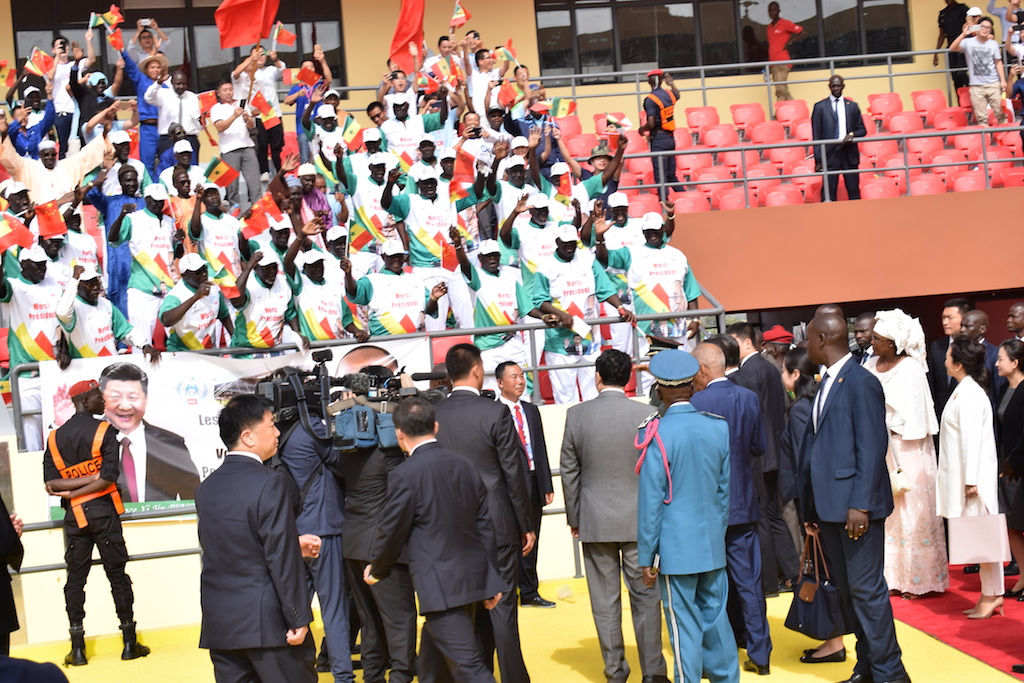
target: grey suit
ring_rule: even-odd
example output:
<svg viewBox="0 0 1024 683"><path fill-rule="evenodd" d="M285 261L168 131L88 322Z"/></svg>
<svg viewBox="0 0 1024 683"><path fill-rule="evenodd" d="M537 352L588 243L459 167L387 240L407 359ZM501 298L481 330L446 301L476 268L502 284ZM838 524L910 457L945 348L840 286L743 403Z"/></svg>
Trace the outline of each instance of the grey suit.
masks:
<svg viewBox="0 0 1024 683"><path fill-rule="evenodd" d="M626 661L621 622L621 575L625 574L643 676L666 676L667 669L662 650L660 601L658 588L643 585L637 557L637 512L638 478L633 471L639 454L633 442L637 427L654 411L651 407L628 399L623 392L606 389L596 398L570 408L567 413L560 461L561 475L568 524L577 530L582 543L592 610L604 661L606 678L615 683L623 683L631 672Z"/></svg>

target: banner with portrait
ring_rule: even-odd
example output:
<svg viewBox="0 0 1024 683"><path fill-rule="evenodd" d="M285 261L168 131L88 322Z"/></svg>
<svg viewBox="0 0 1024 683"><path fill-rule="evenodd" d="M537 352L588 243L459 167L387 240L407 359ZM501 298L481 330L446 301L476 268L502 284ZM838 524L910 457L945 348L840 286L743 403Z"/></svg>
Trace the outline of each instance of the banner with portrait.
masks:
<svg viewBox="0 0 1024 683"><path fill-rule="evenodd" d="M60 370L56 362L40 363L44 432L62 425L75 411L68 389L79 380L99 380L106 404L104 417L118 432L121 461L119 484L126 511L166 510L189 505L200 482L220 465L227 450L219 438L218 415L222 407L235 395L254 392L258 381L287 366L310 370L314 365L311 354L292 353L264 358L219 357L186 353L165 353L156 365L140 354L75 359L66 370ZM408 373L430 371L429 344L425 339L402 339L390 341L333 347L334 358L325 365L331 375L337 378L371 364L383 366L397 372L404 367ZM63 512L55 506L54 519L63 518Z"/></svg>

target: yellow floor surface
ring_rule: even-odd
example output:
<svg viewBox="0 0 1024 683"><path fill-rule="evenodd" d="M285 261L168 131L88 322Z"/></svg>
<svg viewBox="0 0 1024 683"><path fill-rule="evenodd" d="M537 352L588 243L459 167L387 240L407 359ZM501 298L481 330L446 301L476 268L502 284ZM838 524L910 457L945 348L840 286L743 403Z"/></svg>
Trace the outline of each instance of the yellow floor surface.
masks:
<svg viewBox="0 0 1024 683"><path fill-rule="evenodd" d="M519 611L524 656L534 683L557 683L604 682L603 668L591 614L585 579L543 583L541 594L558 603L554 609L523 608ZM88 640L89 665L65 670L71 683L213 683L214 678L207 652L197 649L198 627L163 631L148 631L140 624L140 640L154 649L150 657L128 662L119 661L120 642L114 638ZM1001 682L1019 680L910 627L897 622L897 633L909 675L917 683ZM803 650L815 642L785 628L783 623L790 603L790 595L768 600L768 612L774 647L771 663L772 676L763 679L751 673L741 672L741 680L751 682L757 680L795 682L839 681L848 677L853 665L853 637L847 636L850 657L845 663L806 665L797 661ZM12 655L42 661L62 662L69 647L63 641L50 646L16 647ZM640 672L628 609L628 598L624 596L624 628L628 659L633 672L631 680L640 681ZM671 678L672 665L667 632L664 632L664 648ZM321 673L319 682L330 682L331 675ZM557 594L568 595L565 599L556 598ZM362 681L360 671L355 680Z"/></svg>

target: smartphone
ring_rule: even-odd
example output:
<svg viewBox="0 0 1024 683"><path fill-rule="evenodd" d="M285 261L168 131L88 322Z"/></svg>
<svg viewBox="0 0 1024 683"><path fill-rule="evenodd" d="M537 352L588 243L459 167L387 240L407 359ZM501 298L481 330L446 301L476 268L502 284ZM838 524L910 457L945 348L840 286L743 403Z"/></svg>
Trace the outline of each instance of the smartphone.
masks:
<svg viewBox="0 0 1024 683"><path fill-rule="evenodd" d="M146 18L139 21L140 25L144 27L148 27L151 26L151 19Z"/></svg>
<svg viewBox="0 0 1024 683"><path fill-rule="evenodd" d="M247 99L241 99L238 106L243 109L245 109L247 105Z"/></svg>

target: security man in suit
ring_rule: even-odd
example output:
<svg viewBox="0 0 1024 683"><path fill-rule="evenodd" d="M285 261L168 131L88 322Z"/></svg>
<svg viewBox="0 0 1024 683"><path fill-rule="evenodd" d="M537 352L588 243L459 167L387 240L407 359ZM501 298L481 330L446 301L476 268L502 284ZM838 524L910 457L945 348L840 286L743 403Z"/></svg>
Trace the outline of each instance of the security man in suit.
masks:
<svg viewBox="0 0 1024 683"><path fill-rule="evenodd" d="M807 329L809 359L822 367L822 378L802 442L797 473L800 503L807 532L819 535L833 581L839 590L846 626L856 634L857 663L847 683L910 683L896 639L888 588L884 576L884 520L893 510L893 499L885 462L888 441L883 390L878 380L851 358L846 321L837 315L815 315Z"/></svg>
<svg viewBox="0 0 1024 683"><path fill-rule="evenodd" d="M508 408L512 417L526 457L526 462L531 505L530 514L536 525L536 540L530 553L520 557L518 564L518 577L521 605L552 609L556 604L540 596L538 590L537 559L539 544L539 536L543 507L552 503L554 496L543 427L539 409L531 403L520 400L527 387L526 377L521 367L513 361L505 361L495 367L495 378L500 391L497 400Z"/></svg>
<svg viewBox="0 0 1024 683"><path fill-rule="evenodd" d="M761 580L761 555L756 523L761 516L753 482L752 461L765 453L765 444L760 407L757 394L726 379L724 354L715 344L702 343L695 348L693 354L701 366L693 382L697 391L690 401L696 410L725 418L729 429L730 463L730 505L726 539L727 569L731 591L735 599L730 601L730 618L738 641L744 644L749 658L744 664L744 669L763 675L770 674L769 659L772 647Z"/></svg>
<svg viewBox="0 0 1024 683"><path fill-rule="evenodd" d="M642 672L642 683L668 683L666 662L662 652L660 596L656 589L643 583L637 552L637 502L638 481L634 473L634 431L650 414L650 406L628 399L624 389L632 374L632 361L628 354L612 349L603 352L596 361L595 376L598 392L596 398L571 407L567 413L561 452L560 466L567 521L573 536L581 540L591 607L605 668L604 673L609 683L624 683L630 674L622 632L622 582L625 577Z"/></svg>
<svg viewBox="0 0 1024 683"><path fill-rule="evenodd" d="M488 506L490 496L474 464L464 457L440 446L436 438L438 428L433 407L422 398L414 397L400 401L393 415L399 445L409 458L391 472L387 500L371 553L372 561L364 569L364 581L370 585L385 579L407 545L424 626L421 634L418 679L424 683L447 680L463 683L495 683L477 643L473 618L479 604L490 610L498 604L505 581L497 572L494 533Z"/></svg>
<svg viewBox="0 0 1024 683"><path fill-rule="evenodd" d="M643 580L650 587L659 582L665 615L673 647L676 681L697 681L706 677L713 683L739 683L739 667L735 642L727 617L726 537L729 513L730 486L729 429L724 419L697 412L689 402L693 392L692 380L699 370L699 363L687 352L674 349L659 352L651 361L648 369L655 378L660 401L667 407L663 418L642 425L636 441L643 447L636 468L639 475L638 521L638 560L643 569Z"/></svg>
<svg viewBox="0 0 1024 683"><path fill-rule="evenodd" d="M860 199L859 175L856 171L859 165L859 149L852 139L864 137L866 132L859 106L851 100L843 98L844 80L841 76L835 75L828 80L831 96L814 104L811 119L813 140L841 140L840 144L813 146L816 172L823 170L823 162L827 164L827 195L823 184L822 201L835 201L837 194L839 174L832 171L853 170L843 174L849 200Z"/></svg>
<svg viewBox="0 0 1024 683"><path fill-rule="evenodd" d="M91 566L93 545L97 547L108 579L123 635L124 647L121 658L127 660L149 655L150 649L137 641L133 609L134 598L130 579L125 572L128 556L119 516L124 508L115 483L118 477L118 457L115 431L108 422L102 422L93 416L104 413L104 401L98 381L85 379L71 386L69 393L77 412L63 425L49 434L43 457L43 474L48 494L59 496L66 512L64 525L66 548L67 580L64 591L70 626L72 649L65 659L65 666L79 666L87 664L84 639L85 595L84 589Z"/></svg>
<svg viewBox="0 0 1024 683"><path fill-rule="evenodd" d="M8 566L16 571L20 570L24 554L21 538L23 522L17 515L9 513L4 501L0 497L0 569L4 569ZM8 656L10 652L10 633L19 630L19 625L9 573L4 572L6 581L0 579L0 655Z"/></svg>
<svg viewBox="0 0 1024 683"><path fill-rule="evenodd" d="M529 683L530 679L522 655L518 628L517 575L518 558L529 554L536 540L536 526L530 514L530 499L527 487L526 458L509 412L503 405L479 395L485 377L480 349L471 344L458 344L448 351L445 362L453 387L449 397L438 404L435 409L439 427L437 438L439 445L471 459L488 491L488 504L498 548L498 571L504 582L501 601L480 624L486 662L494 661L488 653L496 650L502 683ZM488 636L488 620L493 631L493 645Z"/></svg>

